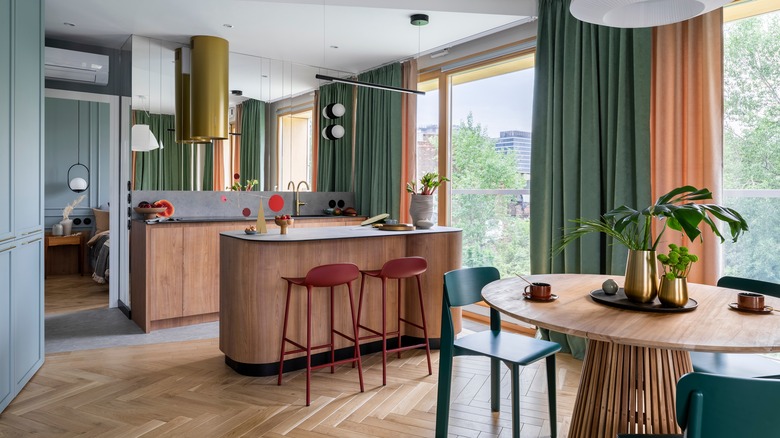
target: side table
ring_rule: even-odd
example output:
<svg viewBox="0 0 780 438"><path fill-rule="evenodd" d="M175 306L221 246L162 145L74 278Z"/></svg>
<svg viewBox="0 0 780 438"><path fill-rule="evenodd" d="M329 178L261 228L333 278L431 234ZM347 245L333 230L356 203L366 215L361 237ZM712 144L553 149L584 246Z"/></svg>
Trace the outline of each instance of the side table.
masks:
<svg viewBox="0 0 780 438"><path fill-rule="evenodd" d="M45 278L47 277L50 270L50 258L48 255L48 248L58 246L78 245L78 270L80 275L84 276L84 234L80 232L65 236L54 236L50 234L45 234L44 243L45 271Z"/></svg>

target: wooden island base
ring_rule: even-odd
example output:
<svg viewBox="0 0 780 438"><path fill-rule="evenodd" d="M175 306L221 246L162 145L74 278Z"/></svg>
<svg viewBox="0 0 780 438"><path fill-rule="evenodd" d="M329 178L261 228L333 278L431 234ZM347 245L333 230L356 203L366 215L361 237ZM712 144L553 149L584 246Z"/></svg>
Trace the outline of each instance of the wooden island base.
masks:
<svg viewBox="0 0 780 438"><path fill-rule="evenodd" d="M283 236L276 233L251 236L236 232L224 232L220 237L220 349L226 356L226 363L241 374L260 376L277 374L287 284L281 277L303 277L309 269L319 265L346 262L354 263L361 269L379 269L387 260L407 256L423 256L430 263L422 278L425 312L431 346L437 347L440 336L443 278L445 271L461 268L461 230L443 227L405 232L380 231L369 227L334 227L314 229L297 229ZM312 300L313 346L328 342L329 310L329 294L327 288L315 289ZM367 282L361 323L377 329L381 327L381 282L370 277ZM292 339L305 340L305 288L293 288L288 334ZM351 333L349 303L346 286L342 286L335 291L334 325L342 332ZM402 281L402 315L407 319L420 322L420 312L414 279ZM391 280L388 284L388 331L395 330L396 282ZM352 353L349 341L336 337L337 356L350 357ZM402 335L411 342L423 338L422 330L411 327L402 327ZM305 364L302 356L285 359L285 371L303 368ZM372 340L361 345L361 352L381 351L381 343ZM322 363L328 359L329 353L313 354L313 363ZM360 287L359 279L353 283L353 297L357 304ZM460 311L452 316L460 323Z"/></svg>

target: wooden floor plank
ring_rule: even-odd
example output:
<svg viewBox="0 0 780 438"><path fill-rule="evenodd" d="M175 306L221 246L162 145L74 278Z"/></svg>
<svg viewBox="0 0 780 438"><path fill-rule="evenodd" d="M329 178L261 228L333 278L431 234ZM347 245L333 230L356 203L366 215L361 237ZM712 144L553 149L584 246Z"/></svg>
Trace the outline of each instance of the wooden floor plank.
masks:
<svg viewBox="0 0 780 438"><path fill-rule="evenodd" d="M16 438L35 435L45 437L89 436L94 437L180 437L302 437L326 436L350 438L379 437L430 437L434 435L436 417L438 352L432 351L434 376L427 375L427 362L423 351L405 352L400 360L393 355L388 358L388 385L381 385L381 358L378 354L364 356L366 392L359 391L356 369L346 366L337 367L335 375L323 370L314 374L311 388L312 406L305 407L305 377L301 371L285 374L284 384L277 387L275 377L250 377L239 375L226 365L216 338L176 343L133 346L50 354L40 371L0 417L0 436ZM490 412L489 391L489 359L457 356L454 360L449 437L479 437L511 436L511 410L508 375L503 371L501 381L502 391L499 414ZM543 361L524 368L521 374L521 435L530 437L549 436L545 369ZM581 363L562 353L557 358L558 429L565 438L580 376Z"/></svg>

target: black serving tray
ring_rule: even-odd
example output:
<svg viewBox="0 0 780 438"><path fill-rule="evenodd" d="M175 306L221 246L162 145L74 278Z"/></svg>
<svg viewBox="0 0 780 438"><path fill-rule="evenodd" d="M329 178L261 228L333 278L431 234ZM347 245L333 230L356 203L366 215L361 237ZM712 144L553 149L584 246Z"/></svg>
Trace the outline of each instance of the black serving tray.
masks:
<svg viewBox="0 0 780 438"><path fill-rule="evenodd" d="M674 313L689 312L695 310L698 305L696 300L689 298L688 302L685 306L680 308L674 307L664 307L657 298L651 302L642 304L630 301L626 296L623 288L619 288L618 292L614 295L608 295L601 289L591 291L590 295L595 302L610 306L624 309L648 312L665 313Z"/></svg>

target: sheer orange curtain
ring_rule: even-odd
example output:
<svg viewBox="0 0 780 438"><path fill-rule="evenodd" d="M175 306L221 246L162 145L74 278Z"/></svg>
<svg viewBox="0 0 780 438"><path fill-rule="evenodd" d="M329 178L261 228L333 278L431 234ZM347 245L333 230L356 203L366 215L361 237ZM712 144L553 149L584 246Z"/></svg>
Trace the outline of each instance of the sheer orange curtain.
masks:
<svg viewBox="0 0 780 438"><path fill-rule="evenodd" d="M233 175L240 172L240 142L241 138L238 134L230 137L229 165L231 185L233 181ZM242 121L243 105L239 104L236 105L234 127L236 133L241 133L242 129Z"/></svg>
<svg viewBox="0 0 780 438"><path fill-rule="evenodd" d="M676 187L687 185L710 189L714 196L713 203L722 203L722 153L723 139L722 8L684 22L655 28L653 32L653 63L651 113L651 171L653 200ZM700 261L694 265L688 280L698 283L715 284L719 276L720 258L720 241L708 230L703 233L703 243L690 243L677 232L668 229L657 250L666 252L668 243L683 244L690 247L692 253L699 255Z"/></svg>
<svg viewBox="0 0 780 438"><path fill-rule="evenodd" d="M406 183L416 178L416 135L417 127L416 123L417 113L417 96L413 94L403 94L402 99L402 133L401 180L401 186L400 209L399 220L402 222L411 222L411 217L409 216L410 196L406 191ZM418 72L416 59L413 59L402 63L402 87L416 90L418 81Z"/></svg>
<svg viewBox="0 0 780 438"><path fill-rule="evenodd" d="M225 190L226 186L225 172L226 168L224 159L225 153L225 148L228 147L234 136L231 135L227 140L213 140L213 152L214 156L213 167L213 190L218 191ZM229 132L234 132L234 128L233 124L229 124Z"/></svg>

